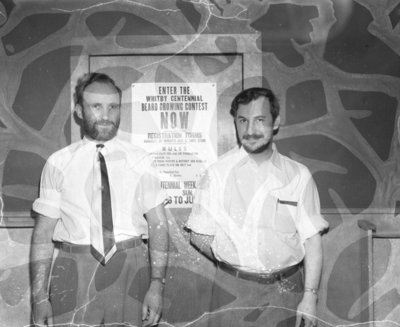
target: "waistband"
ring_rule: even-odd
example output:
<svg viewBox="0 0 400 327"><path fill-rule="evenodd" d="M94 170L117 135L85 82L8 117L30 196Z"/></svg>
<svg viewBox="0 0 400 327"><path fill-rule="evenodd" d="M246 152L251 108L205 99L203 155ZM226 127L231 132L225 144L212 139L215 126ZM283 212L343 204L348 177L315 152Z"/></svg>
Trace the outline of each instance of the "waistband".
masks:
<svg viewBox="0 0 400 327"><path fill-rule="evenodd" d="M295 274L299 269L299 264L285 268L279 271L271 273L258 273L246 272L238 269L226 263L222 262L217 262L217 268L237 278L252 281L263 284L271 284L275 282L289 277Z"/></svg>
<svg viewBox="0 0 400 327"><path fill-rule="evenodd" d="M90 253L91 251L91 245L81 245L69 243L61 242L55 242L55 247L65 252L70 253ZM119 242L116 243L117 251L123 250L125 249L134 248L144 243L142 238L132 238Z"/></svg>

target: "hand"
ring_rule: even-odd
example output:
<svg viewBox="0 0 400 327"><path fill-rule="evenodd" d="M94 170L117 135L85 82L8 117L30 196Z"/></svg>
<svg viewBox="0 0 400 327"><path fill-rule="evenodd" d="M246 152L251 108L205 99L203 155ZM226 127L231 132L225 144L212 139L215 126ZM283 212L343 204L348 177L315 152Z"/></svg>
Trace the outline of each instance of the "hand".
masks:
<svg viewBox="0 0 400 327"><path fill-rule="evenodd" d="M161 316L163 298L162 300L162 294L164 286L159 280L155 280L151 282L149 289L146 294L143 302L142 311L142 321L146 321L143 326L152 326L157 324Z"/></svg>
<svg viewBox="0 0 400 327"><path fill-rule="evenodd" d="M44 300L39 300L34 302L32 308L32 314L33 326L38 327L49 326L53 326L53 318L52 307L50 302L49 299L42 299Z"/></svg>
<svg viewBox="0 0 400 327"><path fill-rule="evenodd" d="M309 292L305 292L303 298L299 304L297 308L296 318L296 322L295 327L300 327L301 321L304 320L304 327L312 327L317 325L316 316L317 299L317 295Z"/></svg>

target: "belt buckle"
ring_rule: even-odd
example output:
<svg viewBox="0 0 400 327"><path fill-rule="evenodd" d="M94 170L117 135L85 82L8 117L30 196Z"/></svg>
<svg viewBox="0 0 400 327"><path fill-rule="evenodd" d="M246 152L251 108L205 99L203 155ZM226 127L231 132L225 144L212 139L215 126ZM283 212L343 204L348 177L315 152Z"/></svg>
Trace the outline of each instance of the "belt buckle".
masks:
<svg viewBox="0 0 400 327"><path fill-rule="evenodd" d="M259 273L259 278L258 278L260 282L271 283L277 280L277 276L275 274L271 273L261 273L260 275Z"/></svg>

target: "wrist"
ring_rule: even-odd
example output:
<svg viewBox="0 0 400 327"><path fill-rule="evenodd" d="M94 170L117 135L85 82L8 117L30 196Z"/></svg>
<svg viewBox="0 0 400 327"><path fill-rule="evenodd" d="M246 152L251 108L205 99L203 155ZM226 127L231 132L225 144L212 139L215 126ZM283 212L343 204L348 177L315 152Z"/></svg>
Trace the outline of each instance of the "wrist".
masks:
<svg viewBox="0 0 400 327"><path fill-rule="evenodd" d="M308 299L317 301L318 299L318 290L313 288L304 288L304 292L303 297Z"/></svg>
<svg viewBox="0 0 400 327"><path fill-rule="evenodd" d="M40 305L45 302L49 302L50 300L49 296L48 295L44 295L42 296L32 297L31 301L31 305L33 306L37 306Z"/></svg>
<svg viewBox="0 0 400 327"><path fill-rule="evenodd" d="M155 283L159 284L163 286L165 286L166 280L164 277L151 277L151 283Z"/></svg>
<svg viewBox="0 0 400 327"><path fill-rule="evenodd" d="M31 294L31 302L38 302L46 300L49 300L50 297L47 291L45 290L42 290L38 291L33 291Z"/></svg>
<svg viewBox="0 0 400 327"><path fill-rule="evenodd" d="M316 288L309 287L305 287L304 289L304 293L310 293L316 295L314 296L318 296L318 289Z"/></svg>

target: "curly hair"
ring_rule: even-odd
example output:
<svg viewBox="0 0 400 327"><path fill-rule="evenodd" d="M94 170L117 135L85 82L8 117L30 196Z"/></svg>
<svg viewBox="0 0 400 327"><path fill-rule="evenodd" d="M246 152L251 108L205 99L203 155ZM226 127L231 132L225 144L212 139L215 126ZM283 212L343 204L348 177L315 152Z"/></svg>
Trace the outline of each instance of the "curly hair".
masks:
<svg viewBox="0 0 400 327"><path fill-rule="evenodd" d="M120 88L116 85L113 79L109 76L103 73L86 73L79 79L75 88L74 99L75 105L81 105L82 107L83 99L83 94L86 88L90 85L96 82L101 83L108 84L114 87L119 95L120 100L121 98L122 92Z"/></svg>
<svg viewBox="0 0 400 327"><path fill-rule="evenodd" d="M257 87L252 87L254 88L249 88L244 90L237 95L233 100L231 104L230 114L235 118L236 116L239 105L243 104L247 104L257 99L262 96L268 99L270 104L270 111L274 122L279 113L280 109L278 101L275 95L270 89Z"/></svg>

